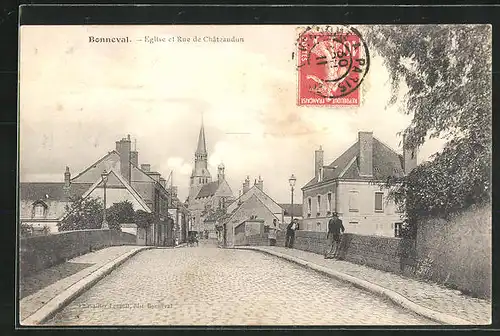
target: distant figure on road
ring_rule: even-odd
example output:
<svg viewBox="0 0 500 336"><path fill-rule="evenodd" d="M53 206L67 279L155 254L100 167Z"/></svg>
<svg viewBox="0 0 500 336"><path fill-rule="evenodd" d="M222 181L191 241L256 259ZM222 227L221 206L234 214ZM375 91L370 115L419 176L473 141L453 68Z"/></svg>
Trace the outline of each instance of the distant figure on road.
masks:
<svg viewBox="0 0 500 336"><path fill-rule="evenodd" d="M327 249L325 252L325 258L334 258L338 257L338 251L341 240L341 235L345 230L342 222L339 218L337 213L333 211L332 217L329 221L328 226L328 231L327 235L328 243ZM331 255L333 251L333 256Z"/></svg>
<svg viewBox="0 0 500 336"><path fill-rule="evenodd" d="M296 217L287 227L285 246L285 247L292 248L293 248L295 236L295 230L299 229L298 228L298 220Z"/></svg>
<svg viewBox="0 0 500 336"><path fill-rule="evenodd" d="M276 246L276 241L277 237L278 225L276 217L274 220L273 218L273 222L272 226L269 227L269 231L268 235L270 246Z"/></svg>

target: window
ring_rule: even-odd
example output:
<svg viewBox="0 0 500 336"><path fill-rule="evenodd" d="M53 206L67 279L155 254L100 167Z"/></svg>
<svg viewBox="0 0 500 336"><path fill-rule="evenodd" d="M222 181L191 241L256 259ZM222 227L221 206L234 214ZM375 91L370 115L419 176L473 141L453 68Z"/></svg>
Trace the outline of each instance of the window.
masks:
<svg viewBox="0 0 500 336"><path fill-rule="evenodd" d="M404 223L398 222L400 223L395 223L394 226L394 236L399 238L400 236L401 238L402 224Z"/></svg>
<svg viewBox="0 0 500 336"><path fill-rule="evenodd" d="M375 192L375 212L382 212L384 211L383 206L383 197L384 193L382 192Z"/></svg>
<svg viewBox="0 0 500 336"><path fill-rule="evenodd" d="M328 193L327 196L327 212L331 212L332 206L331 208L332 198L332 193Z"/></svg>
<svg viewBox="0 0 500 336"><path fill-rule="evenodd" d="M317 197L317 211L318 215L320 214L321 204L321 197L319 194Z"/></svg>
<svg viewBox="0 0 500 336"><path fill-rule="evenodd" d="M358 200L358 191L350 191L349 194L349 211L352 212L357 212L359 211Z"/></svg>
<svg viewBox="0 0 500 336"><path fill-rule="evenodd" d="M219 205L220 209L225 209L225 197L221 197L219 201Z"/></svg>
<svg viewBox="0 0 500 336"><path fill-rule="evenodd" d="M33 212L33 217L36 218L44 218L45 216L45 212L46 208L43 203L38 203L34 205Z"/></svg>
<svg viewBox="0 0 500 336"><path fill-rule="evenodd" d="M321 182L323 179L323 169L321 166L319 169L318 178L318 182Z"/></svg>
<svg viewBox="0 0 500 336"><path fill-rule="evenodd" d="M307 205L308 214L312 213L311 212L312 202L311 198L308 198L308 207Z"/></svg>

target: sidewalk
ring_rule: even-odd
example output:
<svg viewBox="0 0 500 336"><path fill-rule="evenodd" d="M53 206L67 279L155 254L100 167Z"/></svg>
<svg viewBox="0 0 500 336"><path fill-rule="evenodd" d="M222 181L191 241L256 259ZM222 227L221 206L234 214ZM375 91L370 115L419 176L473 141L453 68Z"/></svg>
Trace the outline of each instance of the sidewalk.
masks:
<svg viewBox="0 0 500 336"><path fill-rule="evenodd" d="M459 291L453 290L437 284L409 278L395 274L348 262L338 260L326 259L321 255L296 249L290 249L282 247L270 246L251 246L252 249L274 252L301 259L312 264L322 266L333 271L340 272L385 288L400 294L414 303L425 308L462 319L468 321L472 324L485 325L491 323L491 311L492 307L490 301L479 299L464 295Z"/></svg>
<svg viewBox="0 0 500 336"><path fill-rule="evenodd" d="M128 253L143 247L131 245L132 246L115 246L106 248L74 258L66 262L44 270L38 273L28 277L20 279L20 300L19 304L20 308L20 322L31 316L50 301L76 283L94 273L108 263Z"/></svg>

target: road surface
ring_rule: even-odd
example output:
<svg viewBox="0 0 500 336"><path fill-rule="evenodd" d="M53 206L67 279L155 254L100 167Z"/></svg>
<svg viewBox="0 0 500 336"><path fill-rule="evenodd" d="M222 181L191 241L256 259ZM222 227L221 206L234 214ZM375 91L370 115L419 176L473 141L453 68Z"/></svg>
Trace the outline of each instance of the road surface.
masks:
<svg viewBox="0 0 500 336"><path fill-rule="evenodd" d="M46 325L423 325L435 324L428 320L369 293L306 268L268 255L253 251L222 249L202 243L199 247L147 250L136 255L84 293L50 320Z"/></svg>

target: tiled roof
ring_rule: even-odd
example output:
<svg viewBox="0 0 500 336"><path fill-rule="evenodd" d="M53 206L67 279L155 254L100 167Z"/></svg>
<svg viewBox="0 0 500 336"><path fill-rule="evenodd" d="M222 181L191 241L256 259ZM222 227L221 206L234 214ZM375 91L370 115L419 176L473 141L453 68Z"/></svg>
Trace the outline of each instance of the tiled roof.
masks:
<svg viewBox="0 0 500 336"><path fill-rule="evenodd" d="M303 213L302 212L302 204L293 204L293 208L291 204L278 204L283 208L284 212L284 216L290 216L293 214L294 217L302 217Z"/></svg>
<svg viewBox="0 0 500 336"><path fill-rule="evenodd" d="M212 196L215 194L218 189L219 185L219 183L218 181L214 181L203 185L203 186L200 190L196 198L200 198Z"/></svg>
<svg viewBox="0 0 500 336"><path fill-rule="evenodd" d="M63 182L20 182L20 200L50 200L65 201L64 184ZM70 186L70 197L79 197L85 193L92 185L91 183L71 183Z"/></svg>
<svg viewBox="0 0 500 336"><path fill-rule="evenodd" d="M71 181L75 181L86 174L88 174L92 169L96 168L106 161L109 160L109 161L118 162L119 157L119 153L115 150L109 152L92 164L90 165L84 170L78 174L74 177L71 178ZM88 180L94 181L98 179L103 171L100 169L98 169L94 172L92 172L91 176L88 176L87 179ZM79 182L78 180L77 183Z"/></svg>
<svg viewBox="0 0 500 336"><path fill-rule="evenodd" d="M364 179L368 180L372 179L379 180L384 180L389 176L402 177L404 174L402 154L400 155L377 139L373 136L373 154L372 158L373 168L373 177L363 177L359 175L358 152L358 142L355 143L327 167L332 168L336 166L338 167L334 169L324 169L323 174L323 182L326 181L337 178L345 171L344 175L341 177L344 179ZM313 177L303 188L309 187L318 183L317 178Z"/></svg>

